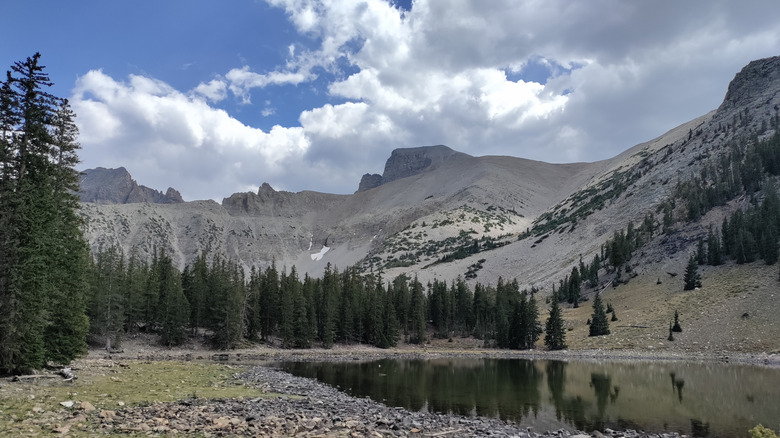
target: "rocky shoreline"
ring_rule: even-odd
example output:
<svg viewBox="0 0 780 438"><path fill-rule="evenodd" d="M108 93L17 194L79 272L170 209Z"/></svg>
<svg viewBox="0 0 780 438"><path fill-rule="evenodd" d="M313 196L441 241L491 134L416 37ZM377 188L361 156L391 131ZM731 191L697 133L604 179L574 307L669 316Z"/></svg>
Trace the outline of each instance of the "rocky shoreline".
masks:
<svg viewBox="0 0 780 438"><path fill-rule="evenodd" d="M246 371L234 376L249 388L256 388L258 396L223 399L190 399L137 407L124 407L116 411L100 412L96 419L100 429L108 432L156 434L165 435L172 433L202 436L290 436L313 437L357 436L500 437L654 437L675 438L686 436L676 433L653 433L631 430L590 432L562 429L541 431L493 418L413 411L384 405L367 398L354 397L313 379L298 377L272 367L273 363L288 361L306 362L319 361L371 361L381 359L489 358L514 358L589 361L656 361L729 362L774 367L780 367L780 358L777 354L723 353L713 355L625 350L578 350L557 352L539 351L457 350L414 348L383 350L369 347L356 346L349 348L298 350L286 350L267 347L226 352L199 350L132 349L111 355L113 360L135 360L216 361L239 365ZM107 354L93 351L89 356L94 357Z"/></svg>
<svg viewBox="0 0 780 438"><path fill-rule="evenodd" d="M451 358L472 358L517 359L579 361L665 361L727 363L764 366L775 368L780 368L780 354L732 352L699 353L634 350L572 350L554 351L538 350L452 349L400 348L387 350L363 346L356 348L314 349L296 350L273 348L263 348L235 350L229 352L204 350L199 351L155 349L132 349L126 352L110 354L103 352L94 352L89 356L109 359L128 360L209 360L236 363L258 363L294 361L301 362L369 361L384 359L428 359Z"/></svg>
<svg viewBox="0 0 780 438"><path fill-rule="evenodd" d="M493 418L473 417L426 412L414 412L401 408L389 407L366 398L353 397L312 379L293 376L283 371L263 366L258 366L236 376L263 393L281 394L282 396L212 400L194 399L112 411L104 411L99 414L102 431L109 432L160 434L181 433L208 436L240 436L357 437L406 437L410 436L433 437L581 437L653 437L674 438L682 436L676 433L654 434L630 430L587 433L563 429L551 431L537 431Z"/></svg>

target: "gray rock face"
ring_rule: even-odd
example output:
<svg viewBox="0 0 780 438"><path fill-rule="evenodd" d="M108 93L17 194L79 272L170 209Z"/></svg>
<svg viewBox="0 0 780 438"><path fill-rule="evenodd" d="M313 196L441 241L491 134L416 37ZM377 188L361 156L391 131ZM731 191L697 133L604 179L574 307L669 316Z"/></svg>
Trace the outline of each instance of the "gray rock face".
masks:
<svg viewBox="0 0 780 438"><path fill-rule="evenodd" d="M366 191L379 186L382 184L382 176L378 174L369 174L367 173L363 175L359 184L358 192Z"/></svg>
<svg viewBox="0 0 780 438"><path fill-rule="evenodd" d="M109 169L99 167L94 169L89 169L81 173L79 197L82 202L106 204L152 203L163 204L171 204L184 202L179 191L169 187L165 193L138 184L124 167Z"/></svg>
<svg viewBox="0 0 780 438"><path fill-rule="evenodd" d="M374 174L366 174L362 177L359 185L358 192L362 192L399 179L417 175L423 172L435 169L452 157L467 155L455 151L446 146L440 145L435 146L428 146L413 148L401 148L393 150L385 165L384 171L382 175Z"/></svg>
<svg viewBox="0 0 780 438"><path fill-rule="evenodd" d="M768 94L773 95L778 92L775 84L780 83L780 56L762 59L751 62L738 73L728 86L728 90L720 110L727 108L745 105L761 96Z"/></svg>
<svg viewBox="0 0 780 438"><path fill-rule="evenodd" d="M437 146L395 149L386 163L382 178L383 184L402 178L412 176L436 167L452 156L460 154L446 146L439 145Z"/></svg>

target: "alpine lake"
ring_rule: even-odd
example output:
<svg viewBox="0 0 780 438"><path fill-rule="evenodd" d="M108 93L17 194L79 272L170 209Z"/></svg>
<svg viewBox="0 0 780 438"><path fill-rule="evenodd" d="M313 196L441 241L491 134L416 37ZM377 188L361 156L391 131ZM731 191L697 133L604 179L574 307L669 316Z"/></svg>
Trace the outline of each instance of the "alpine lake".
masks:
<svg viewBox="0 0 780 438"><path fill-rule="evenodd" d="M314 378L357 397L368 397L389 406L468 416L498 417L538 432L562 429L587 431L622 430L630 429L655 433L675 432L698 437L746 437L749 429L761 424L776 431L780 430L780 369L738 364L657 361L576 361L476 358L448 358L444 359L387 359L365 362L282 362L274 365L297 376Z"/></svg>

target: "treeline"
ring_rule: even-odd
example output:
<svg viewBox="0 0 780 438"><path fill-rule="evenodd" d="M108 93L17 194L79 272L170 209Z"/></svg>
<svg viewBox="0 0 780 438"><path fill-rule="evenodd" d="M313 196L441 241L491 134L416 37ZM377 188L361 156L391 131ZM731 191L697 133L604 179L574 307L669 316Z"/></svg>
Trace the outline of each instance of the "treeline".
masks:
<svg viewBox="0 0 780 438"><path fill-rule="evenodd" d="M67 101L44 91L52 85L40 62L40 53L14 64L0 82L0 374L22 373L41 367L50 361L65 363L86 351L85 339L89 324L85 314L86 268L89 252L81 231L81 222L77 212L79 179L74 167L78 162L75 117Z"/></svg>
<svg viewBox="0 0 780 438"><path fill-rule="evenodd" d="M247 341L268 341L278 339L285 348L308 348L315 344L328 348L337 343L347 344L360 343L386 348L394 346L399 342L424 343L431 329L434 337L474 336L500 348L524 349L533 347L542 332L533 291L520 291L517 281L507 282L500 279L495 287L476 284L473 291L461 278L449 284L436 280L424 286L416 279L402 275L386 283L378 274L361 275L353 267L340 271L328 264L321 278L300 277L295 268L279 270L274 264L264 269L252 268L248 274L237 264L217 256L200 255L180 273L165 251L156 251L148 265L133 253L127 259L115 246L98 250L89 267L90 291L88 311L91 335L109 348L117 347L123 336L141 331L158 333L164 345L177 345L198 334L206 334L216 348L232 349Z"/></svg>

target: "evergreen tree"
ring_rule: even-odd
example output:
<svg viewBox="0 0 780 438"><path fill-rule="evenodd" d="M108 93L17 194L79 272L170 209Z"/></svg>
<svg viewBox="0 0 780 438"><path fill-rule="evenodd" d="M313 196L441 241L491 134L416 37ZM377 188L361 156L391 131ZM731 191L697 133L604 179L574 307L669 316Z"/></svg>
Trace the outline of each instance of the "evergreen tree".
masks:
<svg viewBox="0 0 780 438"><path fill-rule="evenodd" d="M158 261L159 265L159 275L158 280L159 296L163 298L160 309L161 335L161 340L164 345L169 346L181 345L186 339L187 328L189 321L189 305L183 292L181 282L181 274L173 264L171 259L163 249L160 254Z"/></svg>
<svg viewBox="0 0 780 438"><path fill-rule="evenodd" d="M77 132L68 102L42 90L52 85L39 60L41 55L37 53L32 57L13 64L4 81L0 83L0 373L16 373L43 366L49 360L65 363L86 351L86 335L88 328L86 310L88 252L81 230L81 220L78 215L78 176L73 167L78 163L76 136Z"/></svg>
<svg viewBox="0 0 780 438"><path fill-rule="evenodd" d="M410 312L411 313L410 318L411 325L410 336L410 343L421 344L426 341L426 328L427 326L425 318L426 314L427 314L426 309L425 297L423 293L423 287L416 277L415 278L412 283L411 291Z"/></svg>
<svg viewBox="0 0 780 438"><path fill-rule="evenodd" d="M113 346L118 348L117 341L124 328L123 322L125 291L126 286L125 279L126 275L123 258L121 252L116 246L112 245L107 249L99 248L95 261L92 265L91 297L88 312L91 333L105 339L105 349L110 350Z"/></svg>
<svg viewBox="0 0 780 438"><path fill-rule="evenodd" d="M543 332L539 319L537 303L534 295L534 289L528 294L528 300L527 305L523 314L523 321L522 325L524 329L524 335L521 344L521 348L526 349L530 349L534 348L536 343Z"/></svg>
<svg viewBox="0 0 780 438"><path fill-rule="evenodd" d="M599 293L597 292L593 302L593 313L591 319L591 323L589 327L589 336L595 336L608 335L610 332L605 310Z"/></svg>
<svg viewBox="0 0 780 438"><path fill-rule="evenodd" d="M486 339L490 334L490 328L493 324L493 319L494 315L491 309L491 305L489 295L487 290L482 284L476 283L474 290L474 303L473 307L474 315L474 327L473 334L478 339Z"/></svg>
<svg viewBox="0 0 780 438"><path fill-rule="evenodd" d="M331 348L336 338L336 323L338 300L340 293L340 288L338 278L338 270L332 269L330 263L328 263L322 280L322 286L320 292L318 309L319 315L318 332L324 348Z"/></svg>
<svg viewBox="0 0 780 438"><path fill-rule="evenodd" d="M292 315L292 346L296 348L309 348L311 345L312 333L310 329L308 314L308 308L305 297L303 293L302 284L299 280L295 268L293 267L290 274L287 278L287 292L291 295L293 307Z"/></svg>
<svg viewBox="0 0 780 438"><path fill-rule="evenodd" d="M682 329L679 322L679 315L677 310L675 310L674 319L674 323L672 327L672 331L677 332L682 332Z"/></svg>
<svg viewBox="0 0 780 438"><path fill-rule="evenodd" d="M130 255L125 276L125 282L124 299L125 305L124 328L126 333L135 333L142 325L146 311L144 307L144 299L147 280L149 273L149 266L138 257L137 253L134 249Z"/></svg>
<svg viewBox="0 0 780 438"><path fill-rule="evenodd" d="M707 261L707 253L705 249L705 244L704 239L699 238L697 245L696 256L698 265L704 265Z"/></svg>
<svg viewBox="0 0 780 438"><path fill-rule="evenodd" d="M693 290L702 286L700 273L699 275L698 270L698 263L697 258L692 254L687 264L684 277L684 290Z"/></svg>
<svg viewBox="0 0 780 438"><path fill-rule="evenodd" d="M722 252L723 250L721 246L720 240L717 234L713 232L712 226L710 228L708 233L707 242L707 264L712 266L716 266L722 264Z"/></svg>
<svg viewBox="0 0 780 438"><path fill-rule="evenodd" d="M258 299L261 304L260 309L260 332L262 340L267 340L276 330L280 313L281 307L279 291L279 276L274 261L267 268L261 282L260 293Z"/></svg>
<svg viewBox="0 0 780 438"><path fill-rule="evenodd" d="M570 281L568 289L568 301L575 308L579 307L580 296L581 290L581 282L582 282L579 270L575 267L573 267L571 272Z"/></svg>
<svg viewBox="0 0 780 438"><path fill-rule="evenodd" d="M552 299L552 301L549 316L545 325L545 333L544 342L548 349L553 350L560 350L566 348L565 339L565 329L562 316L562 312L557 299Z"/></svg>

